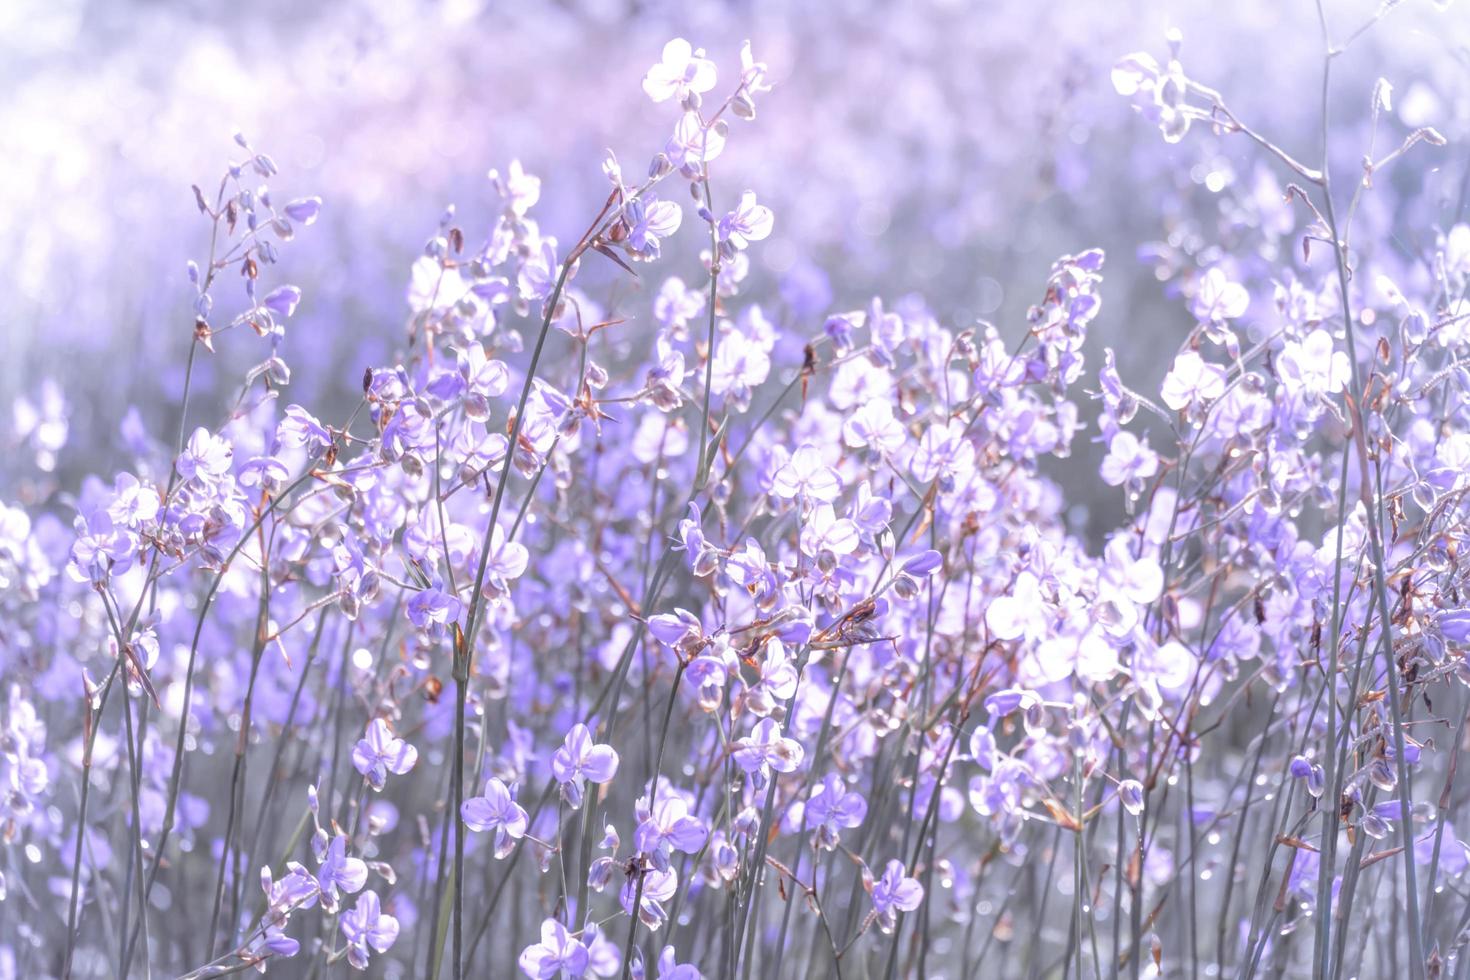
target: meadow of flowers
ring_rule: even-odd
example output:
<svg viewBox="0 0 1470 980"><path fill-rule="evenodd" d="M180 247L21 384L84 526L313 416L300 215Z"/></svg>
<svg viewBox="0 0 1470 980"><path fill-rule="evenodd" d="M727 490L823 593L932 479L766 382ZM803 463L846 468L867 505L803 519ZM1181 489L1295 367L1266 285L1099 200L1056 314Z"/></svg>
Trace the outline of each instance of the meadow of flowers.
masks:
<svg viewBox="0 0 1470 980"><path fill-rule="evenodd" d="M0 15L0 156L18 177L4 182L0 370L0 977L574 977L1461 978L1470 967L1470 710L1470 12L1442 0L1301 0L1221 5L972 3L650 4L258 4L242 14L68 1Z"/></svg>

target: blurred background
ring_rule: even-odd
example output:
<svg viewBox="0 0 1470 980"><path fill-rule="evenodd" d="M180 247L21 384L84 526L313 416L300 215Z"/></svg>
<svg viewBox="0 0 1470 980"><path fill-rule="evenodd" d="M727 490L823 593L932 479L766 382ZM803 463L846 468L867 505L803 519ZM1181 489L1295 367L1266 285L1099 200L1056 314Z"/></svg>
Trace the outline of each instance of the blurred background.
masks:
<svg viewBox="0 0 1470 980"><path fill-rule="evenodd" d="M742 126L715 170L716 190L754 189L776 212L776 232L757 254L748 294L769 304L804 337L818 331L827 313L920 294L947 326L965 328L984 318L1016 337L1055 257L1098 245L1108 250L1103 313L1088 344L1115 347L1124 379L1149 391L1194 321L1172 294L1180 268L1203 265L1239 219L1258 224L1280 210L1283 178L1247 139L1198 133L1170 146L1114 92L1108 73L1122 55L1141 49L1165 58L1164 31L1180 27L1189 74L1222 90L1235 112L1303 160L1318 159L1322 40L1312 0L1093 2L835 0L805 3L601 0L499 3L482 0L253 0L249 3L6 0L0 10L0 388L0 498L42 500L86 474L126 465L122 426L130 411L156 434L174 427L193 317L184 263L207 255L207 231L189 185L215 186L241 132L280 164L271 187L280 198L321 195L323 216L285 250L277 277L305 293L285 345L294 372L289 396L328 418L356 394L364 366L387 362L404 334L408 269L451 202L470 240L488 232L498 202L485 174L516 159L544 181L537 213L544 230L574 240L606 194L600 163L608 147L636 174L667 135L671 114L645 97L639 83L669 37L686 36L732 77L746 37L775 82L753 126ZM1364 205L1368 222L1450 226L1464 207L1470 92L1470 6L1407 0L1341 58L1334 79L1334 123L1344 150L1338 172L1351 178L1367 148L1371 89L1380 75L1394 83L1391 145L1416 126L1434 125L1450 143L1390 173ZM221 405L255 350L229 342L198 373L200 405ZM1327 0L1335 37L1374 16L1378 1ZM667 275L702 276L691 246L644 280L650 291ZM1063 483L1095 483L1097 457L1083 453L1057 470ZM1110 527L1111 513L1077 517Z"/></svg>

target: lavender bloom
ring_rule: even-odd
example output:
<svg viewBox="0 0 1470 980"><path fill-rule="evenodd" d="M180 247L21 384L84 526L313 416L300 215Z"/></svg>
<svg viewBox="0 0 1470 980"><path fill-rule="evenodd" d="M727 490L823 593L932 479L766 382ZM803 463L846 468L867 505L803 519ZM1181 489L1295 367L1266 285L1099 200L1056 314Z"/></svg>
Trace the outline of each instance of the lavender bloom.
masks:
<svg viewBox="0 0 1470 980"><path fill-rule="evenodd" d="M674 850L693 855L703 847L709 835L704 822L690 812L689 802L680 793L664 791L654 805L649 808L646 797L638 802L638 826L633 840L638 852L651 856L656 867L666 867L669 854Z"/></svg>
<svg viewBox="0 0 1470 980"><path fill-rule="evenodd" d="M870 447L879 452L889 454L897 452L906 442L906 433L904 427L895 417L892 405L885 399L874 399L863 404L843 425L843 439L846 445L855 448Z"/></svg>
<svg viewBox="0 0 1470 980"><path fill-rule="evenodd" d="M316 879L301 866L293 862L288 864L289 875L275 882L268 867L262 867L260 874L260 882L267 899L268 907L246 948L253 955L291 957L299 951L299 943L284 932L293 911L314 907L319 897L319 887Z"/></svg>
<svg viewBox="0 0 1470 980"><path fill-rule="evenodd" d="M897 860L890 860L885 867L883 874L871 887L871 897L881 930L886 933L893 931L898 911L915 911L924 899L924 887L914 878L906 876L903 863Z"/></svg>
<svg viewBox="0 0 1470 980"><path fill-rule="evenodd" d="M1343 390L1351 376L1351 366L1346 353L1336 350L1332 337L1326 330L1316 329L1300 341L1290 341L1285 344L1278 362L1278 367L1283 384L1289 389L1311 397L1331 396Z"/></svg>
<svg viewBox="0 0 1470 980"><path fill-rule="evenodd" d="M510 583L525 573L529 560L529 551L519 542L509 541L505 532L498 524L491 530L491 543L486 565L486 576L482 591L487 598L495 598L509 592Z"/></svg>
<svg viewBox="0 0 1470 980"><path fill-rule="evenodd" d="M1168 34L1164 50L1113 64L1113 82L1145 124L1119 127L1092 95L1133 26L1109 6L1001 3L988 19L932 0L892 10L884 43L864 44L860 10L704 4L693 17L713 37L758 30L800 65L765 67L746 43L724 69L687 41L651 35L670 11L577 4L548 18L364 14L266 38L284 73L238 63L197 24L157 12L181 86L148 153L99 154L130 120L158 114L136 39L31 16L15 97L0 103L12 140L0 207L24 233L0 241L14 279L0 294L12 388L3 410L0 521L0 902L9 902L0 973L96 973L130 951L135 972L282 971L292 956L405 976L452 955L451 972L551 976L825 975L830 937L850 964L990 977L1083 958L1187 973L1182 948L1216 971L1293 973L1369 944L1409 972L1443 973L1470 855L1434 794L1455 781L1470 635L1470 222L1453 210L1462 169L1470 112L1442 52L1393 33L1461 42L1470 22L1410 3L1361 21L1325 0L1322 41L1368 48L1311 99L1253 97L1234 62ZM322 198L243 136L193 193L198 225L179 230L152 185L210 145L210 93L221 85L267 104ZM1320 78L1325 46L1258 37L1220 17L1207 44L1260 46L1274 82ZM346 51L353 73L350 138L296 92ZM490 152L506 160L463 208L412 214ZM1101 249L1057 253L1062 213L1134 253L1104 280ZM302 827L313 857L261 872L265 911L242 899L241 863L300 849ZM1087 926L1120 887L1150 920L1144 934ZM180 242L201 252L173 277L127 267ZM215 906L215 936L191 943L175 910ZM872 66L825 94L814 85L858 56ZM560 151L629 140L652 138L578 162ZM1011 888L1031 867L1063 888ZM1040 927L1041 913L1082 920L1081 931ZM1067 887L1069 868L1104 869L1087 887ZM935 902L916 934L883 938ZM855 875L873 904L843 909ZM1191 927L1196 905L1224 929Z"/></svg>
<svg viewBox="0 0 1470 980"><path fill-rule="evenodd" d="M367 890L359 897L355 906L341 915L340 928L347 945L348 962L359 971L367 969L369 962L369 948L380 953L386 953L398 939L400 924L394 916L382 912L380 899L375 891Z"/></svg>
<svg viewBox="0 0 1470 980"><path fill-rule="evenodd" d="M836 473L824 463L818 450L810 445L803 445L794 452L788 462L776 473L773 490L778 496L789 499L800 497L815 503L833 503L841 492L841 484Z"/></svg>
<svg viewBox="0 0 1470 980"><path fill-rule="evenodd" d="M1436 624L1442 635L1449 641L1458 645L1464 645L1470 642L1470 609L1455 609L1440 612L1436 618Z"/></svg>
<svg viewBox="0 0 1470 980"><path fill-rule="evenodd" d="M638 255L652 259L658 258L661 252L661 242L676 233L682 221L682 210L675 202L650 199L637 201L629 205L627 215L629 229L626 243L629 250Z"/></svg>
<svg viewBox="0 0 1470 980"><path fill-rule="evenodd" d="M840 777L834 773L829 773L807 801L802 819L808 831L814 833L818 846L828 850L834 849L840 841L840 834L843 829L852 829L861 825L867 815L867 802L860 793L848 790Z"/></svg>
<svg viewBox="0 0 1470 980"><path fill-rule="evenodd" d="M682 335L689 322L704 310L707 300L706 293L688 288L682 280L676 277L667 277L661 286L653 302L653 314L660 324L677 337Z"/></svg>
<svg viewBox="0 0 1470 980"><path fill-rule="evenodd" d="M612 780L617 771L619 759L617 753L608 745L594 743L591 734L586 725L579 723L572 727L564 742L552 757L552 773L562 789L562 794L573 809L579 809L583 799L583 788L586 781L604 785Z"/></svg>
<svg viewBox="0 0 1470 980"><path fill-rule="evenodd" d="M175 463L177 474L185 480L215 481L229 473L234 449L228 441L201 427L194 431Z"/></svg>
<svg viewBox="0 0 1470 980"><path fill-rule="evenodd" d="M716 85L716 72L714 63L704 57L704 49L693 49L690 43L682 38L675 38L665 44L660 61L650 68L643 81L643 89L654 102L662 102L672 98L683 99L687 92L702 93L710 91Z"/></svg>
<svg viewBox="0 0 1470 980"><path fill-rule="evenodd" d="M404 740L393 735L385 719L375 718L367 727L365 735L354 747L352 758L355 768L364 776L375 791L382 791L387 774L404 775L413 768L418 758L417 749Z"/></svg>
<svg viewBox="0 0 1470 980"><path fill-rule="evenodd" d="M1101 465L1100 474L1104 482L1111 486L1128 485L1139 485L1158 471L1159 464L1158 457L1149 447L1146 439L1142 440L1125 431L1118 431L1110 440L1108 454Z"/></svg>
<svg viewBox="0 0 1470 980"><path fill-rule="evenodd" d="M541 192L541 182L540 178L526 172L518 159L513 159L509 165L507 172L503 177L498 170L490 170L487 177L496 187L511 213L518 217L524 217L539 200Z"/></svg>
<svg viewBox="0 0 1470 980"><path fill-rule="evenodd" d="M1205 362L1198 353L1187 351L1178 356L1165 379L1161 395L1164 404L1177 411L1193 410L1204 403L1217 399L1225 393L1226 376L1223 368Z"/></svg>
<svg viewBox="0 0 1470 980"><path fill-rule="evenodd" d="M804 756L804 752L800 743L781 734L779 724L771 718L762 718L755 726L751 734L735 741L734 760L745 772L751 775L757 787L764 786L772 770L782 773L792 772L799 766Z"/></svg>
<svg viewBox="0 0 1470 980"><path fill-rule="evenodd" d="M550 980L557 977L581 977L589 965L589 955L586 946L577 938L571 935L563 924L554 919L547 919L541 925L541 941L525 948L518 958L518 966L525 975L536 980Z"/></svg>
<svg viewBox="0 0 1470 980"><path fill-rule="evenodd" d="M686 111L675 125L673 133L665 145L665 153L673 166L687 173L694 173L700 167L710 163L722 154L726 140L722 127L705 125L697 112Z"/></svg>
<svg viewBox="0 0 1470 980"><path fill-rule="evenodd" d="M294 286L285 285L275 288L263 298L262 305L272 313L283 319L291 317L295 311L300 302L302 294L300 289Z"/></svg>
<svg viewBox="0 0 1470 980"><path fill-rule="evenodd" d="M702 625L697 616L687 610L677 609L672 613L658 614L649 618L647 623L648 631L660 642L683 652L691 653L702 647L705 642Z"/></svg>
<svg viewBox="0 0 1470 980"><path fill-rule="evenodd" d="M327 912L335 912L338 906L339 895L356 893L365 885L367 877L367 866L361 859L347 856L346 851L347 837L340 834L331 839L322 858L316 879L323 907Z"/></svg>
<svg viewBox="0 0 1470 980"><path fill-rule="evenodd" d="M320 197L312 196L292 200L286 204L283 210L290 219L304 226L309 226L317 219L323 202Z"/></svg>
<svg viewBox="0 0 1470 980"><path fill-rule="evenodd" d="M490 777L486 782L482 795L464 800L461 810L461 818L467 827L476 832L494 831L494 852L497 859L505 858L515 848L515 842L525 836L529 825L527 812L515 802L509 789L498 777Z"/></svg>
<svg viewBox="0 0 1470 980"><path fill-rule="evenodd" d="M1216 321L1238 318L1245 313L1249 305L1249 293L1242 285L1229 280L1221 267L1210 268L1200 279L1191 306L1192 313L1202 321Z"/></svg>
<svg viewBox="0 0 1470 980"><path fill-rule="evenodd" d="M763 240L770 235L773 225L773 215L770 208L757 203L755 192L747 190L743 193L738 207L721 218L718 223L717 232L720 241L727 241L737 249L745 249L750 242Z"/></svg>
<svg viewBox="0 0 1470 980"><path fill-rule="evenodd" d="M95 510L86 515L76 517L74 524L76 537L71 549L69 569L76 580L101 584L113 574L122 574L133 566L137 550L137 539L128 531L116 527L110 514L103 510Z"/></svg>
<svg viewBox="0 0 1470 980"><path fill-rule="evenodd" d="M656 980L704 980L703 975L693 964L687 963L681 964L677 962L677 954L675 948L671 945L663 947L658 959Z"/></svg>
<svg viewBox="0 0 1470 980"><path fill-rule="evenodd" d="M459 599L437 587L431 587L417 592L407 605L406 614L415 627L435 637L442 635L445 626L459 618L462 606Z"/></svg>
<svg viewBox="0 0 1470 980"><path fill-rule="evenodd" d="M973 466L975 454L974 447L963 436L963 426L953 422L946 425L933 424L926 430L914 452L911 465L912 472L917 479L925 483L937 480L956 480Z"/></svg>
<svg viewBox="0 0 1470 980"><path fill-rule="evenodd" d="M716 350L711 379L711 392L725 399L740 412L744 412L749 406L753 391L767 379L771 366L769 355L764 349L740 332L732 331L722 337Z"/></svg>
<svg viewBox="0 0 1470 980"><path fill-rule="evenodd" d="M825 552L839 557L853 553L859 542L858 526L848 518L837 518L831 504L822 504L814 508L802 532L800 543L801 550L806 554L814 557Z"/></svg>
<svg viewBox="0 0 1470 980"><path fill-rule="evenodd" d="M640 922L651 930L657 930L668 919L665 905L678 891L678 873L672 868L649 868L629 877L621 888L619 895L620 904L625 912L633 915L635 898L638 904L637 913ZM639 889L638 873L642 878L641 895Z"/></svg>

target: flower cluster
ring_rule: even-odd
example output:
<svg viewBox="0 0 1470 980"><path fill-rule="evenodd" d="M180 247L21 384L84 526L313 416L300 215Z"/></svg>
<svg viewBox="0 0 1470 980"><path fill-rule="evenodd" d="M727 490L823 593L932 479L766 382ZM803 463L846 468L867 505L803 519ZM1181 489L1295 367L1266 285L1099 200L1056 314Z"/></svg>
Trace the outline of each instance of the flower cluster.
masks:
<svg viewBox="0 0 1470 980"><path fill-rule="evenodd" d="M949 317L912 292L842 303L761 282L783 262L785 211L723 169L772 93L773 73L747 42L732 64L680 37L651 50L641 89L662 122L653 145L602 157L599 195L575 221L547 213L554 188L517 160L488 172L488 217L446 209L401 280L406 326L348 372L355 394L342 406L293 388L287 333L312 292L284 282L287 247L332 201L272 191L291 177L243 137L217 185L194 191L209 250L188 268L186 396L231 358L247 365L225 398L185 397L169 432L126 421L129 466L43 500L0 505L0 643L8 687L0 725L5 901L22 909L0 925L0 974L219 976L251 968L458 977L518 968L528 978L879 975L1103 975L1105 962L1142 971L1339 976L1375 937L1397 970L1428 978L1463 960L1470 852L1456 774L1470 695L1470 330L1470 222L1402 228L1376 197L1390 170L1445 141L1436 130L1392 131L1390 87L1373 87L1366 160L1349 172L1332 141L1310 165L1279 147L1188 71L1182 36L1171 32L1165 61L1141 52L1119 62L1111 81L1176 153L1259 153L1259 178L1215 186L1209 207L1174 200L1166 240L1144 248L1178 332L1146 385L1097 336L1129 297L1112 286L1118 253L1080 245L1039 269L1032 306L997 323ZM49 474L73 429L61 391L22 405L29 459ZM1329 64L1385 13L1352 36L1322 24ZM1085 495L1057 474L1087 473Z"/></svg>

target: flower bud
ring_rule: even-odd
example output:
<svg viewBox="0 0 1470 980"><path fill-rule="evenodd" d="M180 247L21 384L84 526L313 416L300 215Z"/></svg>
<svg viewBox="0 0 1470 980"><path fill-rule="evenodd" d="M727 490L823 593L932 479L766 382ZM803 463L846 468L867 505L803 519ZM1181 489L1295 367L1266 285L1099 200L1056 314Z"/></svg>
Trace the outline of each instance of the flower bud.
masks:
<svg viewBox="0 0 1470 980"><path fill-rule="evenodd" d="M1142 784L1137 780L1129 779L1121 782L1118 787L1118 794L1120 802L1129 813L1136 816L1142 812L1144 804L1144 796Z"/></svg>

